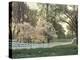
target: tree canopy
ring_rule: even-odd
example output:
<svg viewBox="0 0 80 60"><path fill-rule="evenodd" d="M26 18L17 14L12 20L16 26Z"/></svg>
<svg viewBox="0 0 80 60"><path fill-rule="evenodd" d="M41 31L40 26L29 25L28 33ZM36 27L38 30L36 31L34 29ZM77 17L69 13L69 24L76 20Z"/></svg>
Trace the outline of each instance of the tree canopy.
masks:
<svg viewBox="0 0 80 60"><path fill-rule="evenodd" d="M75 36L76 38L77 34L77 26L78 22L77 24L78 13L78 9L76 5L62 5L56 4L40 3L32 3L16 2L12 2L12 13L11 11L12 15L12 19L11 17L12 22L9 23L12 24L10 28L12 30L13 34L13 36L17 35L15 36L19 37L19 41L20 39L23 40L29 40L29 38L32 42L32 40L36 40L36 41L38 40L44 42L46 41L47 42L56 38L66 38L66 36L67 36L69 31L70 33L71 31L70 37L71 35L71 34ZM67 25L64 24L66 23ZM30 33L27 32L32 32ZM68 32L67 32L65 31L68 31ZM67 34L64 34L66 33L67 33ZM64 27L65 26L67 27Z"/></svg>

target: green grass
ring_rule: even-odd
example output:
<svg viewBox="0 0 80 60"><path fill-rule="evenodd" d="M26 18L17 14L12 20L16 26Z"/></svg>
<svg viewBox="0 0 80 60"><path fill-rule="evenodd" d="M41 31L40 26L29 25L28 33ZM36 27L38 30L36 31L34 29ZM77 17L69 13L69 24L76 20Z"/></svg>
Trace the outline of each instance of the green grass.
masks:
<svg viewBox="0 0 80 60"><path fill-rule="evenodd" d="M13 53L12 58L26 58L29 57L27 58L32 57L36 57L49 56L55 56L68 55L74 55L78 54L78 47L75 45L66 45L64 46L58 46L51 48L44 48L30 49L21 49L13 50L12 53L12 55Z"/></svg>

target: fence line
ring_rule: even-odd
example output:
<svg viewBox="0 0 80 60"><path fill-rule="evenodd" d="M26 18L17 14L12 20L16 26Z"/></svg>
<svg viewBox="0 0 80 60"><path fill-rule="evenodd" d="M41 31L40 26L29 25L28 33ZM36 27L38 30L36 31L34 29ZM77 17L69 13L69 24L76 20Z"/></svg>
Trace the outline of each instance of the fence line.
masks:
<svg viewBox="0 0 80 60"><path fill-rule="evenodd" d="M73 40L69 42L56 42L44 43L39 43L41 44L35 43L25 43L13 42L9 44L12 44L12 49L29 49L33 48L31 49L40 48L50 48L55 46L64 45L72 44L73 42Z"/></svg>

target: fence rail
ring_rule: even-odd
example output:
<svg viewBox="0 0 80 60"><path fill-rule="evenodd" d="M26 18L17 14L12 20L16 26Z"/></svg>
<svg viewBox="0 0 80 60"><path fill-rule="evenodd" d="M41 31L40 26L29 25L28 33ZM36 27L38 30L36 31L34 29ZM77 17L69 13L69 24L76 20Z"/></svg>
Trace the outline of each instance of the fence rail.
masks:
<svg viewBox="0 0 80 60"><path fill-rule="evenodd" d="M15 42L15 41L9 44L12 44L11 49L29 49L34 48L32 49L37 48L50 48L55 46L64 45L72 44L74 40L73 40L69 42L56 42L44 43L39 43L41 44L35 43L23 43Z"/></svg>

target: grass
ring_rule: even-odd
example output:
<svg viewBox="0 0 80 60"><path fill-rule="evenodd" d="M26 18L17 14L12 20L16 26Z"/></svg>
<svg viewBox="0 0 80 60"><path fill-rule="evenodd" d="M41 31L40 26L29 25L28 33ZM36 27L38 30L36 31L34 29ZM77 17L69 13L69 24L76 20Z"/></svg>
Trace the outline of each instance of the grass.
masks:
<svg viewBox="0 0 80 60"><path fill-rule="evenodd" d="M13 53L12 58L23 58L36 57L49 56L55 56L68 55L74 55L78 54L78 49L77 45L67 45L63 46L58 46L51 48L44 48L30 49L17 49L12 51L12 55Z"/></svg>

